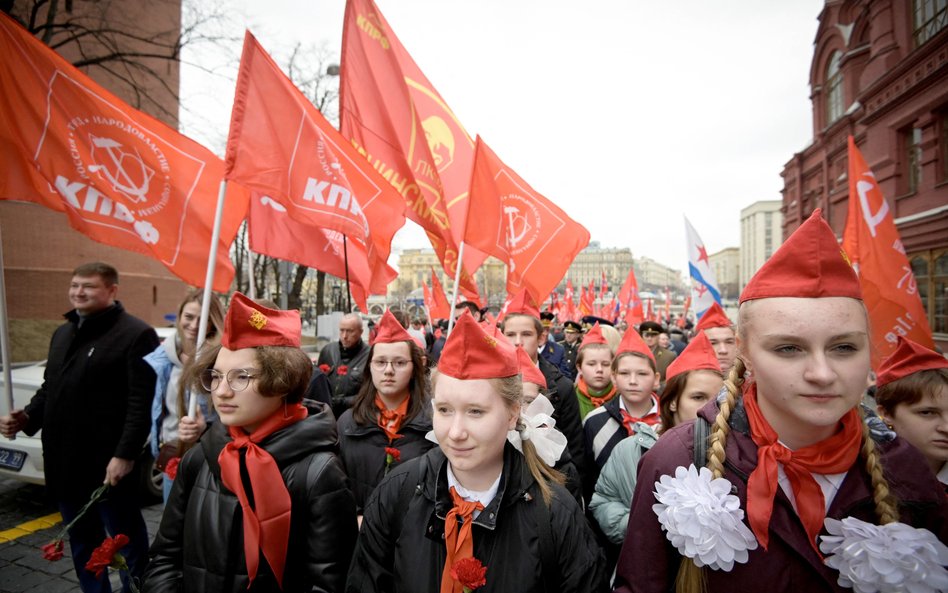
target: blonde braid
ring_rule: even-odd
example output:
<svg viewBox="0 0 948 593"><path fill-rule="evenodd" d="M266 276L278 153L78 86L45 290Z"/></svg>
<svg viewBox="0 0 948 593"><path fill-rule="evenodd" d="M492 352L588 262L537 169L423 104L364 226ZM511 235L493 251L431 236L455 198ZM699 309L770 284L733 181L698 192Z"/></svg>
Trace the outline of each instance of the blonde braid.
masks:
<svg viewBox="0 0 948 593"><path fill-rule="evenodd" d="M871 437L868 425L864 420L862 412L860 408L860 416L862 423L863 444L861 453L865 460L865 470L870 474L876 511L881 525L899 522L898 500L890 490L888 482L885 477L879 451Z"/></svg>
<svg viewBox="0 0 948 593"><path fill-rule="evenodd" d="M725 401L720 404L720 411L716 417L713 425L708 452L707 466L712 472L716 479L724 476L725 447L730 428L728 421L730 414L736 405L740 392L740 388L744 381L745 366L741 358L736 358L734 366L731 370L725 383L727 394ZM697 566L692 558L682 557L675 583L676 593L705 593L707 586L706 576L703 568Z"/></svg>

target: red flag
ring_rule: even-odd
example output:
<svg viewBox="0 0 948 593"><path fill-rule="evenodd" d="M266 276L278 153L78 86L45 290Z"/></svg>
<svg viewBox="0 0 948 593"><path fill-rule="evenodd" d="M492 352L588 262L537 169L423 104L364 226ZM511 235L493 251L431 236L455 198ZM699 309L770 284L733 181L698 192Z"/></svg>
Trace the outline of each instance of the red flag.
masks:
<svg viewBox="0 0 948 593"><path fill-rule="evenodd" d="M618 315L619 307L615 296L613 296L605 310L608 319L614 323L618 320Z"/></svg>
<svg viewBox="0 0 948 593"><path fill-rule="evenodd" d="M462 285L460 289L459 299L463 298L463 300L466 300L476 304L479 308L483 308L483 302L480 296L479 292L469 290L466 286Z"/></svg>
<svg viewBox="0 0 948 593"><path fill-rule="evenodd" d="M669 288L665 287L664 291L665 291L664 319L666 321L671 318L671 298Z"/></svg>
<svg viewBox="0 0 948 593"><path fill-rule="evenodd" d="M608 290L608 284L605 272L603 269L601 272L601 280L599 296L600 301L604 299Z"/></svg>
<svg viewBox="0 0 948 593"><path fill-rule="evenodd" d="M227 148L227 177L265 195L270 204L281 207L286 216L299 225L309 225L312 235L320 235L315 227L344 232L351 247L359 243L369 260L367 270L386 270L393 235L405 222L405 204L401 197L329 123L315 107L294 85L248 31L245 36ZM357 283L364 289L384 294L386 286L363 278ZM270 214L274 211L257 209L253 211ZM296 249L304 249L307 244L304 240ZM298 262L303 256L287 258ZM259 230L260 220L253 223Z"/></svg>
<svg viewBox="0 0 948 593"><path fill-rule="evenodd" d="M456 117L402 45L372 0L348 0L344 25L340 90L340 129L353 145L398 192L407 204L409 217L425 229L446 272L454 278L459 243L462 239L466 216L471 169L474 158L474 143ZM476 291L471 275L486 258L485 254L466 246L461 283Z"/></svg>
<svg viewBox="0 0 948 593"><path fill-rule="evenodd" d="M593 313L594 301L593 292L592 288L581 287L581 295L579 308L581 316L591 315Z"/></svg>
<svg viewBox="0 0 948 593"><path fill-rule="evenodd" d="M647 308L646 318L651 321L657 321L656 317L653 310L653 299L649 298Z"/></svg>
<svg viewBox="0 0 948 593"><path fill-rule="evenodd" d="M267 196L255 194L251 202L248 229L250 248L254 251L268 256L295 262L327 273L340 278L346 278L345 255L348 255L350 290L361 311L367 311L366 294L385 294L387 286L398 274L384 262L369 257L364 245L357 241L348 241L344 251L342 233L311 226L292 219L285 208Z"/></svg>
<svg viewBox="0 0 948 593"><path fill-rule="evenodd" d="M451 307L444 291L441 283L433 269L431 271L432 299L432 303L430 313L433 318L446 319L450 318Z"/></svg>
<svg viewBox="0 0 948 593"><path fill-rule="evenodd" d="M640 324L644 319L643 306L638 293L637 282L633 267L630 268L628 275L619 292L619 297L620 305L624 311L621 314L629 327L636 326Z"/></svg>
<svg viewBox="0 0 948 593"><path fill-rule="evenodd" d="M687 318L687 314L689 310L691 302L691 296L689 295L685 299L682 315L678 318L677 323L678 327L683 329L685 327Z"/></svg>
<svg viewBox="0 0 948 593"><path fill-rule="evenodd" d="M431 312L433 304L433 300L430 288L426 282L422 281L423 295L423 300L429 325L433 325L435 320Z"/></svg>
<svg viewBox="0 0 948 593"><path fill-rule="evenodd" d="M932 334L913 274L887 201L880 190L873 175L851 136L848 141L849 177L849 206L842 247L858 274L865 304L870 317L873 368L877 368L879 363L895 349L898 336L904 336L929 348L934 347Z"/></svg>
<svg viewBox="0 0 948 593"><path fill-rule="evenodd" d="M569 278L567 281L564 297L565 307L565 317L564 322L566 319L577 321L576 308L574 300L574 289L571 281Z"/></svg>
<svg viewBox="0 0 948 593"><path fill-rule="evenodd" d="M217 200L224 164L213 153L154 118L131 107L82 73L4 14L0 18L0 74L0 199L27 200L67 214L72 227L96 241L155 258L185 282L201 287L205 282ZM234 273L228 250L247 211L247 193L236 187L229 191L220 231L213 289L224 293L229 289Z"/></svg>
<svg viewBox="0 0 948 593"><path fill-rule="evenodd" d="M508 263L507 291L514 294L525 288L532 295L547 295L561 280L578 252L588 244L590 236L588 231L550 201L535 191L511 169L504 164L482 140L478 137L470 199L471 203L477 205L477 216L469 218L465 238L468 242Z"/></svg>

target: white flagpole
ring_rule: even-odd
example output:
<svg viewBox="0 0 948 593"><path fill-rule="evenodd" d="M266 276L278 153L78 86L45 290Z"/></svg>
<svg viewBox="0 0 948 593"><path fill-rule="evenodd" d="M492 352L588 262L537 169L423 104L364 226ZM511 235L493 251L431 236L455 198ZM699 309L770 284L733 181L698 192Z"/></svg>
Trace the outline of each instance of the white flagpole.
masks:
<svg viewBox="0 0 948 593"><path fill-rule="evenodd" d="M248 296L251 300L256 299L256 291L254 271L254 253L250 249L248 243L247 250L247 254L249 273L249 284L248 288L249 292Z"/></svg>
<svg viewBox="0 0 948 593"><path fill-rule="evenodd" d="M449 326L448 325L447 335L450 335L455 321L455 309L457 302L457 297L459 286L459 282L463 264L464 241L461 241L459 245L458 255L452 298L450 305Z"/></svg>
<svg viewBox="0 0 948 593"><path fill-rule="evenodd" d="M2 252L2 237L0 237L0 354L2 354L4 387L5 400L7 404L6 414L11 414L15 407L12 388L12 362L10 353L8 323L6 303L6 294L4 276L4 268Z"/></svg>
<svg viewBox="0 0 948 593"><path fill-rule="evenodd" d="M221 180L215 217L204 289L195 357L204 341L207 331L210 303L212 297L218 247L227 183L225 178ZM190 397L188 415L191 419L196 417L197 407L197 397Z"/></svg>

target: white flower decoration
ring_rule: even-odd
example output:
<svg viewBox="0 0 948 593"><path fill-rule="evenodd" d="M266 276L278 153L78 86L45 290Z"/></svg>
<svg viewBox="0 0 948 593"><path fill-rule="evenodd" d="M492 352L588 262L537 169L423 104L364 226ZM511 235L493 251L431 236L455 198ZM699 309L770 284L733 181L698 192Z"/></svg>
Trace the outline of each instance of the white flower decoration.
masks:
<svg viewBox="0 0 948 593"><path fill-rule="evenodd" d="M712 479L712 472L704 467L698 470L693 463L689 468L677 467L674 478L665 474L655 485L655 495L660 504L652 505L669 541L678 549L679 553L694 560L698 567L706 566L716 570L731 571L735 562L747 563L749 550L757 549L758 543L753 533L743 522L744 513L740 506L740 499L731 493L732 484L725 478Z"/></svg>
<svg viewBox="0 0 948 593"><path fill-rule="evenodd" d="M900 592L923 593L935 593L948 590L948 547L941 543L931 531L896 522L881 526L868 523L851 517L840 520L825 518L825 526L830 535L821 536L820 550L827 555L824 561L826 565L839 571L838 585L852 588L858 593L890 593Z"/></svg>

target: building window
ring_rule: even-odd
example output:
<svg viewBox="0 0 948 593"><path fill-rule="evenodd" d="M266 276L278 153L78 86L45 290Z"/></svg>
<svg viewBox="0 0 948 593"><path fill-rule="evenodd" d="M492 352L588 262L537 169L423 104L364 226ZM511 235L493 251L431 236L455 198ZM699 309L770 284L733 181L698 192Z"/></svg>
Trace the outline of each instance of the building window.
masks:
<svg viewBox="0 0 948 593"><path fill-rule="evenodd" d="M909 259L912 270L916 280L919 294L934 333L941 334L948 334L948 251L927 251L909 255Z"/></svg>
<svg viewBox="0 0 948 593"><path fill-rule="evenodd" d="M922 180L921 157L921 142L922 130L919 128L910 128L902 131L904 151L904 160L903 173L905 181L903 193L910 194L917 191Z"/></svg>
<svg viewBox="0 0 948 593"><path fill-rule="evenodd" d="M825 85L826 91L827 125L830 125L842 116L844 111L843 102L843 77L840 65L842 54L838 51L834 51L831 57L827 68Z"/></svg>
<svg viewBox="0 0 948 593"><path fill-rule="evenodd" d="M916 47L920 46L936 35L942 29L948 24L948 0L914 0L914 36Z"/></svg>

